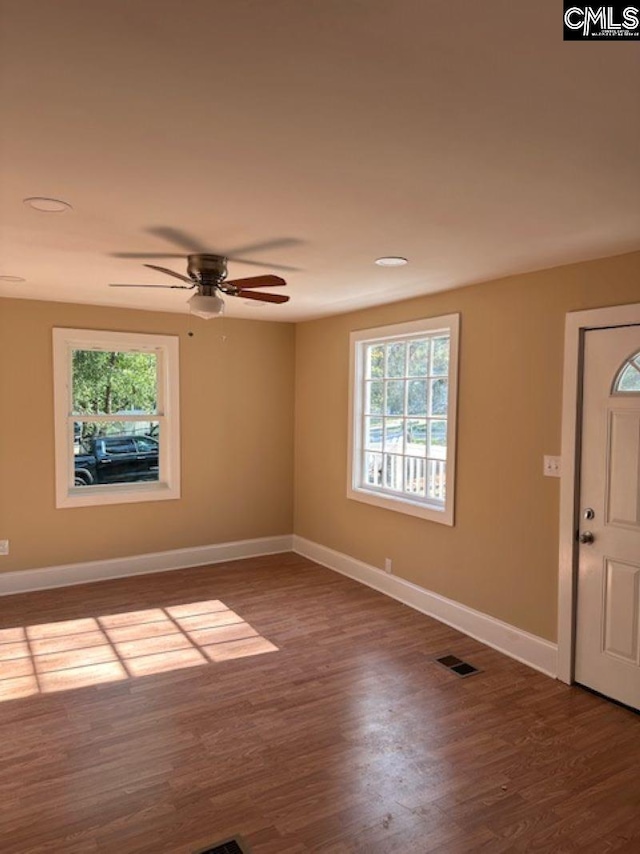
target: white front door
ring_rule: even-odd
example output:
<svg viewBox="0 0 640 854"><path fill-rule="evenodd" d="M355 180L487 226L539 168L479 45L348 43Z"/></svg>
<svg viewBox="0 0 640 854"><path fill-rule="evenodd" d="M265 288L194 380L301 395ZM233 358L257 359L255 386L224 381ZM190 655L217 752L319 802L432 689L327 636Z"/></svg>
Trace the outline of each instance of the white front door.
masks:
<svg viewBox="0 0 640 854"><path fill-rule="evenodd" d="M587 331L585 336L579 536L579 559L575 680L629 706L640 709L640 325Z"/></svg>

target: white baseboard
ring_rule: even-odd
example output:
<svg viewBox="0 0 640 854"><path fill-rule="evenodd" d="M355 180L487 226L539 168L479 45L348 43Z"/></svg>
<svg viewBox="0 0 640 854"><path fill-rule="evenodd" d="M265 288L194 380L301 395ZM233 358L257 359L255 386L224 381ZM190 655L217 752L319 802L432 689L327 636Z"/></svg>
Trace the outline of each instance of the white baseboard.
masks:
<svg viewBox="0 0 640 854"><path fill-rule="evenodd" d="M292 551L292 535L283 535L203 546L111 559L56 566L20 571L0 573L0 595L5 595L49 589L105 580L212 564L238 559Z"/></svg>
<svg viewBox="0 0 640 854"><path fill-rule="evenodd" d="M549 676L557 677L557 645L476 610L470 608L349 556L295 535L282 535L139 555L128 557L48 567L0 574L0 595L8 595L152 573L219 563L227 561L292 551L362 583L452 627Z"/></svg>
<svg viewBox="0 0 640 854"><path fill-rule="evenodd" d="M299 554L362 583L454 628L511 657L553 678L557 676L557 645L547 640L454 601L344 554L298 536L293 535L293 550Z"/></svg>

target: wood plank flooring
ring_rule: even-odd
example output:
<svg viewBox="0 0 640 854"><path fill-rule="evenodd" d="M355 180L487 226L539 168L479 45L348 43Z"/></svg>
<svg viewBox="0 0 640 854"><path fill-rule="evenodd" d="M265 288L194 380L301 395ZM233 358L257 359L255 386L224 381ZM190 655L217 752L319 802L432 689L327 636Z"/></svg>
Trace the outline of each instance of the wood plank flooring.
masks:
<svg viewBox="0 0 640 854"><path fill-rule="evenodd" d="M577 688L568 688L396 602L295 555L289 554L0 599L0 628L17 630L0 632L0 850L5 854L160 854L187 854L239 832L257 854L346 854L527 852L640 853L640 716ZM482 669L482 673L462 680L436 665L432 658L449 651Z"/></svg>

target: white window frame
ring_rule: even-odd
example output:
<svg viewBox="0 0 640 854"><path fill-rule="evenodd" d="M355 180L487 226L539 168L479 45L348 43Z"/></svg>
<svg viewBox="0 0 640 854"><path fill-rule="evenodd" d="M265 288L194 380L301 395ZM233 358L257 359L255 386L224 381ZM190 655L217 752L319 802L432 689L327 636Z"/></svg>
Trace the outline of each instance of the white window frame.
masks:
<svg viewBox="0 0 640 854"><path fill-rule="evenodd" d="M380 327L354 331L350 336L349 418L348 469L347 498L450 526L454 524L458 376L460 314L451 314ZM364 383L364 357L365 345L419 337L426 334L432 336L440 332L446 332L450 337L448 404L447 420L446 495L444 504L387 491L382 488L370 488L363 484L361 468L363 447Z"/></svg>
<svg viewBox="0 0 640 854"><path fill-rule="evenodd" d="M55 462L56 492L56 508L64 508L176 499L180 498L179 374L179 338L175 336L64 328L53 328L53 335ZM78 417L73 415L72 396L72 352L76 349L86 350L152 352L157 355L158 375L157 413L146 419L160 422L159 467L160 480L118 484L74 486L74 422ZM136 422L141 416L113 414L112 420ZM105 420L102 416L83 416L83 420Z"/></svg>

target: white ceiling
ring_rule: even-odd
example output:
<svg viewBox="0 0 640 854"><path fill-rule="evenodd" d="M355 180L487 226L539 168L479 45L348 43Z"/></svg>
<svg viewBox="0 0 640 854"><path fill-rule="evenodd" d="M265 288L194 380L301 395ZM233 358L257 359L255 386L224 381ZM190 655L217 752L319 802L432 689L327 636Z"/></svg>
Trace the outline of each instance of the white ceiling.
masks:
<svg viewBox="0 0 640 854"><path fill-rule="evenodd" d="M108 282L163 282L140 261L113 257L117 252L181 252L154 230L162 226L188 233L213 252L288 238L291 242L245 255L266 265L230 264L231 278L270 272L272 263L298 268L285 273L292 302L285 306L248 307L239 299L227 299L229 315L293 321L390 301L508 274L640 249L640 44L627 42L562 42L562 5L556 0L520 3L509 0L165 0L2 0L0 63L1 225L0 274L25 276L26 284L0 283L0 295L183 311L188 296L180 291L108 289ZM73 212L43 215L23 205L22 198L38 194L70 201ZM374 266L373 259L384 254L406 255L411 265L390 271ZM184 272L183 260L148 259Z"/></svg>

